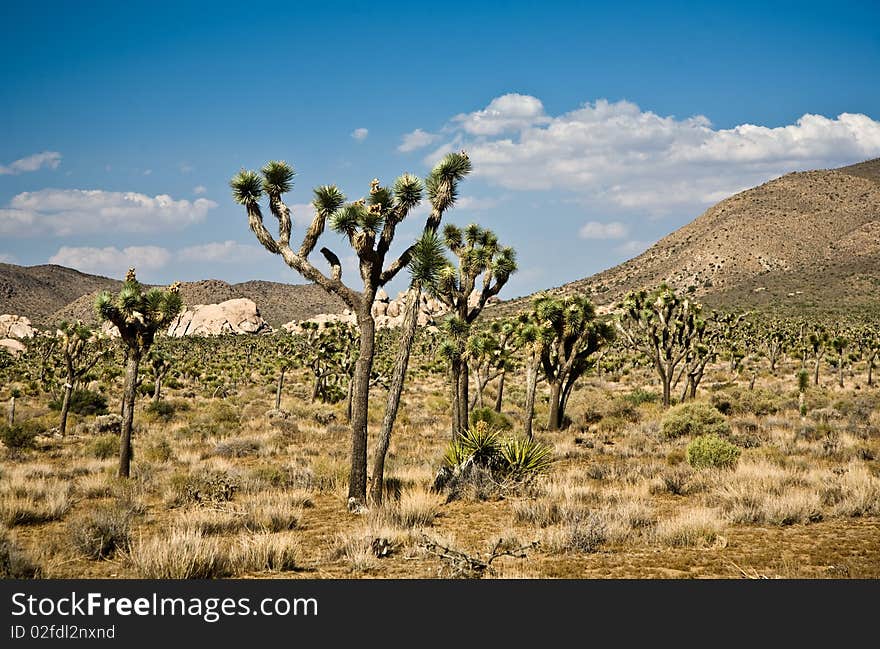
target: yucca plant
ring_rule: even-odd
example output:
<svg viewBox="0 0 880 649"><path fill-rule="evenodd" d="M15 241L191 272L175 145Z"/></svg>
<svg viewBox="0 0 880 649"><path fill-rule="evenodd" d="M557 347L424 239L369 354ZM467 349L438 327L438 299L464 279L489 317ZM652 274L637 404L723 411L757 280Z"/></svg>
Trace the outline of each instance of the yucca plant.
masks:
<svg viewBox="0 0 880 649"><path fill-rule="evenodd" d="M175 284L166 289L154 288L146 291L136 278L135 269L131 268L127 273L124 284L116 296L104 290L96 299L95 306L98 316L116 326L126 349L126 367L124 389L120 451L119 476L128 478L130 474L131 450L131 437L134 407L137 392L139 364L142 358L150 351L156 335L160 329L167 327L184 307L179 292L179 284Z"/></svg>
<svg viewBox="0 0 880 649"><path fill-rule="evenodd" d="M523 480L538 475L546 473L552 464L552 448L533 439L521 437L514 437L506 440L500 446L500 457L502 461L502 469L506 476L518 480Z"/></svg>

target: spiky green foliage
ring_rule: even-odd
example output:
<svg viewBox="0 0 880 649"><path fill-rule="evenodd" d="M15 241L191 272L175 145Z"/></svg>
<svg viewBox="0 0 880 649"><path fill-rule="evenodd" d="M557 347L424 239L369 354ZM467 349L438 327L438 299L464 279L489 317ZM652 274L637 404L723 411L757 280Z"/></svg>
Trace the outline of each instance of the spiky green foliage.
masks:
<svg viewBox="0 0 880 649"><path fill-rule="evenodd" d="M312 203L317 211L326 217L331 215L343 205L345 201L345 196L337 186L333 185L322 185L314 189Z"/></svg>
<svg viewBox="0 0 880 649"><path fill-rule="evenodd" d="M242 169L231 179L230 184L234 200L241 205L248 206L256 205L262 197L264 189L263 181L259 174L255 171Z"/></svg>
<svg viewBox="0 0 880 649"><path fill-rule="evenodd" d="M448 266L448 261L444 253L443 245L435 233L430 231L424 233L414 246L412 257L409 266L412 284L424 287L430 293L434 294L438 278L442 270Z"/></svg>
<svg viewBox="0 0 880 649"><path fill-rule="evenodd" d="M293 185L293 179L295 175L295 171L290 165L283 161L270 161L261 169L262 177L262 188L269 196L275 196L289 192Z"/></svg>
<svg viewBox="0 0 880 649"><path fill-rule="evenodd" d="M399 209L406 213L419 204L422 200L423 186L421 179L407 172L396 179L392 189L395 203Z"/></svg>
<svg viewBox="0 0 880 649"><path fill-rule="evenodd" d="M165 289L154 288L144 293L143 287L136 279L134 269L130 269L125 282L116 296L106 291L102 292L96 299L95 308L100 319L110 322L117 327L124 342L131 348L143 353L151 347L156 333L162 328L168 326L184 307L176 285Z"/></svg>
<svg viewBox="0 0 880 649"><path fill-rule="evenodd" d="M504 441L500 448L500 453L505 471L510 477L520 480L533 476L547 473L552 465L552 449L548 446L532 439L517 437L513 437Z"/></svg>

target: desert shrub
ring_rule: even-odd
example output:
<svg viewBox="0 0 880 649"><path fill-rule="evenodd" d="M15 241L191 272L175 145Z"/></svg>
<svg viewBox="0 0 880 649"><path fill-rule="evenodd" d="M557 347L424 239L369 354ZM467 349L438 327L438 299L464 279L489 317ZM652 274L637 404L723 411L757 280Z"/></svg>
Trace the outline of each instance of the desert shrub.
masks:
<svg viewBox="0 0 880 649"><path fill-rule="evenodd" d="M92 439L87 446L87 453L92 456L98 459L107 459L118 455L120 451L120 441L118 436L111 433L98 436Z"/></svg>
<svg viewBox="0 0 880 649"><path fill-rule="evenodd" d="M108 413L106 397L102 394L86 390L81 390L77 389L72 391L69 406L71 412L81 415L91 416L94 415L105 415ZM49 401L49 408L56 411L60 411L62 407L62 399Z"/></svg>
<svg viewBox="0 0 880 649"><path fill-rule="evenodd" d="M41 424L33 420L29 420L19 424L7 425L9 424L0 424L0 439L7 449L14 451L18 451L26 449L34 448L36 436L45 433L45 427Z"/></svg>
<svg viewBox="0 0 880 649"><path fill-rule="evenodd" d="M705 508L696 508L683 511L673 518L661 520L655 528L654 535L657 542L670 547L699 547L716 541L717 537L723 526L723 522L713 510Z"/></svg>
<svg viewBox="0 0 880 649"><path fill-rule="evenodd" d="M488 425L490 429L501 431L507 431L512 429L513 425L509 417L501 413L496 412L493 408L487 407L482 408L475 408L470 415L470 424L472 428L476 426L477 422L483 421Z"/></svg>
<svg viewBox="0 0 880 649"><path fill-rule="evenodd" d="M706 435L710 434L727 435L730 431L730 427L726 418L714 407L704 402L687 402L675 406L669 409L662 419L661 434L665 439L675 439L683 436Z"/></svg>
<svg viewBox="0 0 880 649"><path fill-rule="evenodd" d="M140 383L137 389L139 394L142 396L153 396L155 389L155 384L151 381L144 381Z"/></svg>
<svg viewBox="0 0 880 649"><path fill-rule="evenodd" d="M145 410L148 417L153 420L159 420L167 422L174 416L176 409L175 405L167 401L155 401L150 403Z"/></svg>
<svg viewBox="0 0 880 649"><path fill-rule="evenodd" d="M714 434L701 435L692 440L686 448L686 461L694 468L730 468L735 466L740 454L740 449L735 445Z"/></svg>
<svg viewBox="0 0 880 649"><path fill-rule="evenodd" d="M540 474L546 473L552 461L552 451L549 447L534 440L515 437L503 439L483 421L479 421L476 425L461 434L458 439L448 444L444 457L444 465L435 482L435 490L443 489L452 478L455 483L472 479L506 482L523 483Z"/></svg>
<svg viewBox="0 0 880 649"><path fill-rule="evenodd" d="M515 437L504 441L500 447L501 471L505 477L521 480L547 472L552 462L552 448L532 439Z"/></svg>
<svg viewBox="0 0 880 649"><path fill-rule="evenodd" d="M750 390L738 387L733 387L726 390L712 394L710 401L714 407L724 414L731 415L743 415L750 414L760 416L776 414L780 409L782 398L771 391L758 388Z"/></svg>
<svg viewBox="0 0 880 649"><path fill-rule="evenodd" d="M235 458L245 457L253 455L259 452L260 447L259 443L250 439L234 439L218 443L213 450L213 454L220 457Z"/></svg>
<svg viewBox="0 0 880 649"><path fill-rule="evenodd" d="M231 501L240 486L238 479L224 471L210 471L207 470L192 474L178 474L171 477L171 505L177 505L187 503L192 503L205 505L218 504Z"/></svg>
<svg viewBox="0 0 880 649"><path fill-rule="evenodd" d="M162 439L150 445L145 449L143 454L145 459L152 462L164 463L169 461L174 455L172 447L167 440Z"/></svg>
<svg viewBox="0 0 880 649"><path fill-rule="evenodd" d="M130 513L125 507L110 507L96 510L70 522L68 526L68 532L74 547L86 557L95 560L111 557L119 550L124 550L128 546L130 538Z"/></svg>
<svg viewBox="0 0 880 649"><path fill-rule="evenodd" d="M33 564L25 553L12 538L5 526L0 525L0 579L29 579L38 578L41 574L41 570L38 565Z"/></svg>
<svg viewBox="0 0 880 649"><path fill-rule="evenodd" d="M640 388L637 388L630 393L621 397L621 400L625 401L636 407L644 403L654 403L660 400L660 396L658 393Z"/></svg>
<svg viewBox="0 0 880 649"><path fill-rule="evenodd" d="M514 520L519 523L525 523L545 528L558 523L561 519L561 513L558 504L555 502L544 500L528 500L515 502L513 506Z"/></svg>
<svg viewBox="0 0 880 649"><path fill-rule="evenodd" d="M559 553L575 552L580 553L596 553L608 539L607 522L603 517L593 513L579 512L572 515L561 529L548 530L547 540L546 544L551 551Z"/></svg>

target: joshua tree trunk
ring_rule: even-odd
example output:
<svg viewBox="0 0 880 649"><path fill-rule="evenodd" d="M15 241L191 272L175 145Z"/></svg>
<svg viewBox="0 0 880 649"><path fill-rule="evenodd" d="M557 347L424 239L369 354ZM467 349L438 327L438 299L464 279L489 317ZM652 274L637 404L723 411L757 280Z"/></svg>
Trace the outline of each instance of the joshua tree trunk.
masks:
<svg viewBox="0 0 880 649"><path fill-rule="evenodd" d="M137 389L139 364L141 356L140 350L130 348L127 355L123 401L123 411L120 438L120 454L118 476L126 478L130 476L132 426Z"/></svg>
<svg viewBox="0 0 880 649"><path fill-rule="evenodd" d="M495 412L502 413L502 405L504 386L506 374L506 369L502 369L500 376L498 385L498 389L494 408Z"/></svg>
<svg viewBox="0 0 880 649"><path fill-rule="evenodd" d="M286 367L281 367L280 373L277 385L276 391L275 406L275 410L280 410L281 404L281 399L282 393L285 374L287 369Z"/></svg>
<svg viewBox="0 0 880 649"><path fill-rule="evenodd" d="M460 387L459 383L462 363L461 359L456 356L450 362L451 367L450 371L451 381L452 418L451 435L453 440L457 439L460 428L462 404L460 402Z"/></svg>
<svg viewBox="0 0 880 649"><path fill-rule="evenodd" d="M15 421L15 405L16 397L12 396L10 399L8 415L9 424L10 426L14 425Z"/></svg>
<svg viewBox="0 0 880 649"><path fill-rule="evenodd" d="M346 399L346 421L350 424L352 417L352 408L353 386L353 379L350 377L348 381Z"/></svg>
<svg viewBox="0 0 880 649"><path fill-rule="evenodd" d="M819 385L819 376L820 362L820 358L816 356L814 367L814 385Z"/></svg>
<svg viewBox="0 0 880 649"><path fill-rule="evenodd" d="M838 359L838 382L840 388L844 388L843 369L844 362L842 353Z"/></svg>
<svg viewBox="0 0 880 649"><path fill-rule="evenodd" d="M156 378L153 397L152 396L153 403L158 403L160 399L161 393L161 388L163 377L158 375Z"/></svg>
<svg viewBox="0 0 880 649"><path fill-rule="evenodd" d="M393 428L395 423L417 326L421 288L414 287L408 291L403 324L401 330L401 336L389 387L385 413L378 443L374 456L370 497L372 502L377 505L382 504L384 493L384 473L385 461L390 444Z"/></svg>
<svg viewBox="0 0 880 649"><path fill-rule="evenodd" d="M66 434L66 429L73 386L69 379L64 386L63 398L62 403L60 419L59 431L62 436Z"/></svg>
<svg viewBox="0 0 880 649"><path fill-rule="evenodd" d="M469 371L466 362L461 362L460 371L458 378L458 394L459 412L458 431L463 431L468 429L469 425Z"/></svg>
<svg viewBox="0 0 880 649"><path fill-rule="evenodd" d="M559 430L561 426L561 393L562 387L559 381L550 383L549 413L547 429L553 431Z"/></svg>
<svg viewBox="0 0 880 649"><path fill-rule="evenodd" d="M361 307L357 313L357 321L360 333L359 357L356 363L353 379L351 425L352 444L351 455L351 465L348 498L348 506L351 511L355 511L366 505L367 485L367 462L368 410L370 379L374 354L375 332L375 323L371 311L375 290L364 293Z"/></svg>
<svg viewBox="0 0 880 649"><path fill-rule="evenodd" d="M873 385L873 374L875 355L868 356L867 371L867 384L869 387Z"/></svg>
<svg viewBox="0 0 880 649"><path fill-rule="evenodd" d="M536 395L538 372L537 366L533 364L527 365L526 390L525 417L525 434L529 439L533 439L533 432L532 421L534 413L534 407Z"/></svg>

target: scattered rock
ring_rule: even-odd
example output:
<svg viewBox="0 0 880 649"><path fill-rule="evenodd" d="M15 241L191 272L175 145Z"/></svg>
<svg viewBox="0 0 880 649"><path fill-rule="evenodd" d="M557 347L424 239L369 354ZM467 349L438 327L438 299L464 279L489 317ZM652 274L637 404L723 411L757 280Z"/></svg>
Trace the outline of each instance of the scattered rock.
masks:
<svg viewBox="0 0 880 649"><path fill-rule="evenodd" d="M0 316L0 338L6 339L11 338L21 339L24 338L32 338L36 332L28 318L16 315L4 314Z"/></svg>
<svg viewBox="0 0 880 649"><path fill-rule="evenodd" d="M11 338L0 339L0 350L4 350L13 356L17 356L26 350L25 345L19 341Z"/></svg>

